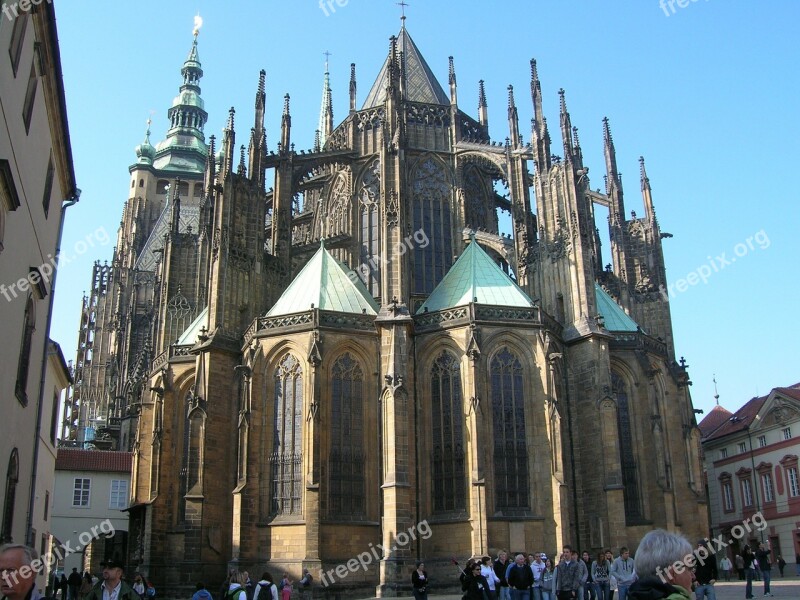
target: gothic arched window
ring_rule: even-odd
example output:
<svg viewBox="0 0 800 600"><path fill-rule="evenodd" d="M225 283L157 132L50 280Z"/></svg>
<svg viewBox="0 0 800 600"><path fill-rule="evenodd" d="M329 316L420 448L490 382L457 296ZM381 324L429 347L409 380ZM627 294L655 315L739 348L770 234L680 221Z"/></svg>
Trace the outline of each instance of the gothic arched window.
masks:
<svg viewBox="0 0 800 600"><path fill-rule="evenodd" d="M343 234L349 235L351 227L350 226L351 213L350 208L350 193L347 179L343 176L339 176L336 180L331 192L328 204L326 224L324 224L328 238Z"/></svg>
<svg viewBox="0 0 800 600"><path fill-rule="evenodd" d="M638 476L631 425L631 417L627 389L623 377L612 371L612 389L617 401L617 416L619 447L621 463L626 521L633 523L643 518L640 498Z"/></svg>
<svg viewBox="0 0 800 600"><path fill-rule="evenodd" d="M8 543L13 541L13 537L12 533L14 518L15 498L16 488L19 478L19 464L18 451L15 447L11 453L8 465L4 501L4 508L2 524L2 528L0 532L0 543Z"/></svg>
<svg viewBox="0 0 800 600"><path fill-rule="evenodd" d="M451 352L443 351L433 364L431 371L431 410L433 509L434 513L461 511L466 511L466 481L464 439L464 417L460 367L458 359Z"/></svg>
<svg viewBox="0 0 800 600"><path fill-rule="evenodd" d="M375 297L380 296L379 217L380 189L380 160L375 160L368 168L363 178L359 193L360 243L360 263L357 271L370 292Z"/></svg>
<svg viewBox="0 0 800 600"><path fill-rule="evenodd" d="M328 488L328 515L337 518L357 518L366 516L365 500L366 494L364 440L364 378L363 371L358 363L350 354L346 353L337 359L333 366L331 381L331 430Z"/></svg>
<svg viewBox="0 0 800 600"><path fill-rule="evenodd" d="M494 433L495 510L507 512L530 509L528 468L523 385L523 370L519 359L505 347L492 360L490 366L490 378Z"/></svg>
<svg viewBox="0 0 800 600"><path fill-rule="evenodd" d="M271 457L273 486L272 491L272 499L273 515L295 515L302 514L301 472L302 454L303 385L301 364L293 355L288 354L279 362L275 375L275 404L273 438L273 452Z"/></svg>
<svg viewBox="0 0 800 600"><path fill-rule="evenodd" d="M32 297L29 297L25 309L23 324L23 333L18 363L18 369L15 389L17 397L21 403L27 405L27 389L33 333L35 329L35 305Z"/></svg>
<svg viewBox="0 0 800 600"><path fill-rule="evenodd" d="M442 279L452 263L453 248L451 214L451 188L443 168L433 158L428 158L417 167L412 187L413 201L413 215L414 231L423 231L429 242L424 248L418 243L414 249L414 293L429 294Z"/></svg>

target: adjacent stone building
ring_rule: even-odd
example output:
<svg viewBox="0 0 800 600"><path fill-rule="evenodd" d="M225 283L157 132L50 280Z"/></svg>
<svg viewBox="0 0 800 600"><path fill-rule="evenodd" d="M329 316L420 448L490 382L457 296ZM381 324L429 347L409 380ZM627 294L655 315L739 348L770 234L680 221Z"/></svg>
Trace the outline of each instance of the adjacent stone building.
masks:
<svg viewBox="0 0 800 600"><path fill-rule="evenodd" d="M442 87L403 24L360 108L355 65L351 66L348 114L335 126L327 73L315 148L299 151L293 140L289 96L284 98L279 141L268 151L264 126L265 72L259 75L253 124L239 146L232 108L220 143L206 136L197 36L181 71L183 82L170 110L167 139L153 147L147 134L130 169L130 189L112 262L96 266L84 305L72 413L82 418L67 435L98 446L133 451L130 566L144 569L163 588L186 593L198 578L216 585L230 566L298 575L305 566L318 576L373 548L379 555L370 567L332 584L390 596L408 584L410 568L419 556L445 581L449 557L539 548L552 552L568 541L585 550L631 545L656 525L696 536L706 531L699 439L684 362L675 359L660 232L643 160L640 164L644 217L627 217L609 122L604 121L606 192L592 192L563 91L559 92L561 145L552 148L536 63L531 61L532 126L529 143L522 142L515 91L510 87L501 143L491 140L483 81L475 119L459 105L455 65L450 58L447 91ZM604 268L593 214L596 203L610 208L611 264ZM511 235L500 234L503 220L511 222ZM431 535L418 535L424 521Z"/></svg>
<svg viewBox="0 0 800 600"><path fill-rule="evenodd" d="M733 414L718 404L700 423L711 520L711 535L733 540L726 550L732 559L746 544L769 543L774 563L779 555L792 564L800 550L800 479L798 463L800 452L800 382L792 386L775 388L765 396L752 398ZM746 520L751 520L757 512L764 517L755 521L767 525L744 527L744 536L735 536Z"/></svg>

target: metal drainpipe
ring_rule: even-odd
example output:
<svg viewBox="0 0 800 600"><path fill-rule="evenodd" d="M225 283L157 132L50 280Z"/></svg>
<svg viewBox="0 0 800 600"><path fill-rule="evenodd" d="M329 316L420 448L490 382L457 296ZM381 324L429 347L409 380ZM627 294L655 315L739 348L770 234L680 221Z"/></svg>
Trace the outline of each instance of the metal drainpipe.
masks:
<svg viewBox="0 0 800 600"><path fill-rule="evenodd" d="M82 191L76 187L74 192L65 200L61 207L61 216L55 249L56 265L52 277L43 351L39 393L37 404L37 416L33 449L33 459L31 473L29 505L26 522L26 533L27 545L34 547L36 542L33 538L32 527L36 493L36 480L38 468L39 442L41 430L47 368L49 353L50 332L53 312L56 284L63 232L66 209L72 206L78 202Z"/></svg>

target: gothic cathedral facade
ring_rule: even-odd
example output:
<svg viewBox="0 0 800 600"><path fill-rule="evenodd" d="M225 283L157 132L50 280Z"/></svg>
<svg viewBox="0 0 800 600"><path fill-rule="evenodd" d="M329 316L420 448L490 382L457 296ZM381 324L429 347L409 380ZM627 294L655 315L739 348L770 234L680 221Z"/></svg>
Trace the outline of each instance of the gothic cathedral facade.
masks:
<svg viewBox="0 0 800 600"><path fill-rule="evenodd" d="M182 69L183 85L168 114L170 125L165 141L138 145L112 263L96 264L83 307L75 390L65 410L68 437L83 444L134 451L128 562L165 588L185 592L197 581L221 582L229 566L298 576L304 567L319 577L365 551L374 552L373 565L331 585L388 596L407 585L414 559L423 558L431 571L458 557L522 550L551 552L566 542L587 550L633 545L647 531L657 526L699 537L708 531L697 431L685 364L676 363L660 233L644 163L640 163L644 217L626 216L611 130L604 121L606 190L591 191L576 129L560 91L561 157L553 153L535 61L531 61L532 126L529 143L522 143L514 89L508 88L508 138L492 142L482 81L477 119L460 110L452 56L446 93L404 26L390 41L387 59L360 109L357 105L356 71L351 65L349 114L335 126L327 74L315 148L299 152L292 141L289 96L284 99L280 140L272 152L266 146L264 71L260 74L248 150L237 148L233 108L220 142L206 137L197 36ZM612 263L603 267L594 206L608 206ZM511 235L502 234L498 213L511 221Z"/></svg>

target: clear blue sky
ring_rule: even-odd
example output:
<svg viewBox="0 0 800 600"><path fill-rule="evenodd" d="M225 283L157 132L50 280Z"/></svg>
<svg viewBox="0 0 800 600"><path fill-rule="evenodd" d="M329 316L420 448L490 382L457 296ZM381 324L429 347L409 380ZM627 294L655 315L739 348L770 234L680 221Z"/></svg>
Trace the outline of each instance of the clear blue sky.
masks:
<svg viewBox="0 0 800 600"><path fill-rule="evenodd" d="M672 307L677 353L689 363L695 406L708 410L714 405L712 376L715 372L722 404L732 410L756 394L800 381L796 345L800 332L796 306L800 292L797 239L800 195L795 177L799 164L797 23L800 19L800 4L792 0L699 0L672 12L654 0L589 2L409 0L407 28L441 82L446 85L448 55L455 56L461 108L477 117L477 80L486 80L491 136L500 141L506 137L506 86L514 84L524 138L529 139L529 59L537 58L554 145L558 153L558 88L564 87L574 126L578 126L593 189L603 186L602 117L609 116L625 185L627 210L642 211L638 178L638 156L645 156L661 228L675 236L663 242L669 279L673 285L709 264L710 277L673 296ZM324 51L333 53L330 60L336 124L348 111L349 63L357 63L360 105L386 56L389 37L398 32L400 10L393 0L332 0L322 11L318 0L82 2L55 0L77 181L83 192L80 203L68 211L63 250L75 258L60 270L52 338L61 343L68 359L74 358L82 291L88 288L93 260L110 260L124 201L128 198L128 166L135 161L134 148L143 138L146 120L153 110L153 142L163 139L167 126L166 112L180 84L180 67L190 48L193 16L199 11L204 21L198 42L204 73L201 85L209 116L205 134L220 134L230 106L236 106L238 141L247 144L259 69L267 70L268 145L275 149L284 92L292 96L293 138L298 148L311 148L320 106ZM113 241L97 246L97 230L104 227ZM77 255L87 237L96 242L89 252Z"/></svg>

